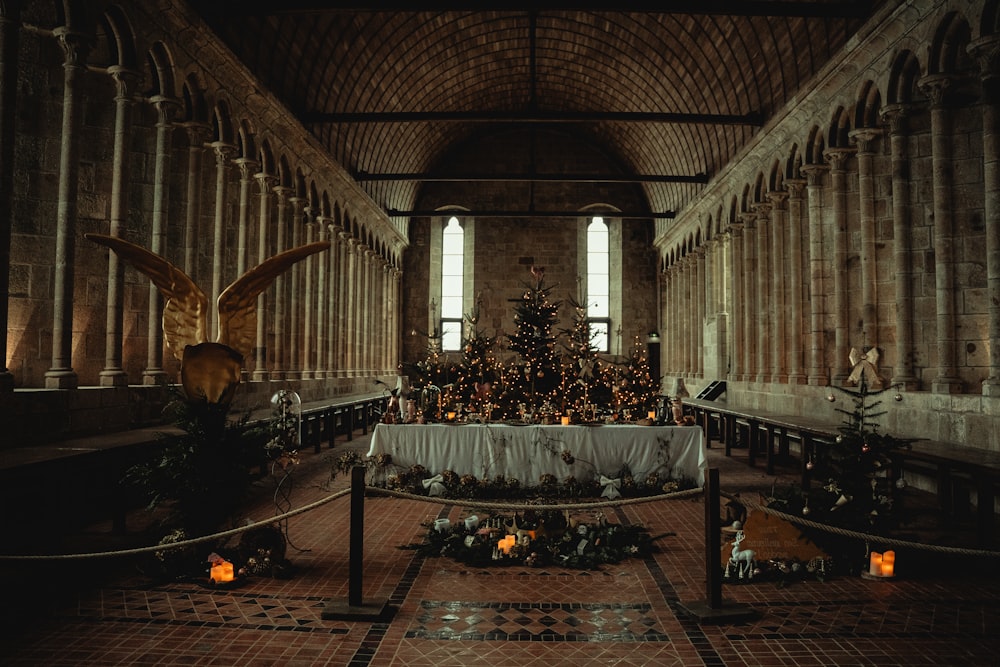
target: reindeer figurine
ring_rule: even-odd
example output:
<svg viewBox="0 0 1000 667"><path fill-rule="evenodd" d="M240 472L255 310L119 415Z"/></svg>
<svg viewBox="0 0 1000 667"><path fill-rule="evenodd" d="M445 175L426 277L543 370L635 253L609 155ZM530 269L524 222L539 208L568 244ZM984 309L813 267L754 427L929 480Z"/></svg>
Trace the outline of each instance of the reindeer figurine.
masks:
<svg viewBox="0 0 1000 667"><path fill-rule="evenodd" d="M754 571L754 551L740 547L746 536L742 530L738 530L734 539L731 557L727 566L725 576L729 579L731 568L735 570L738 579L752 579Z"/></svg>

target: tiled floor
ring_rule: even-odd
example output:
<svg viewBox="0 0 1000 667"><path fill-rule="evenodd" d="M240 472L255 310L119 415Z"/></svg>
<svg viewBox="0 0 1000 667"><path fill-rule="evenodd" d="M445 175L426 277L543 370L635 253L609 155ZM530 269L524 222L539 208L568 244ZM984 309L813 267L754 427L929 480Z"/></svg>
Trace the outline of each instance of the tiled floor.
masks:
<svg viewBox="0 0 1000 667"><path fill-rule="evenodd" d="M348 600L349 498L343 497L289 520L290 557L297 570L292 579L251 578L238 588L222 591L187 582L157 583L138 573L129 559L0 565L5 594L0 659L3 665L327 665L427 667L489 665L879 665L1000 665L1000 559L969 561L966 567L950 565L885 582L845 576L781 586L773 581L723 587L726 603L749 603L756 617L738 624L700 624L685 614L681 605L705 598L703 503L700 498L631 505L608 511L610 521L640 522L660 537L655 556L588 571L518 567L474 569L444 558L426 558L399 546L421 541L421 522L443 515L458 520L468 509L387 497L370 497L366 502L364 597L387 599L393 613L386 622L323 620L324 605ZM332 459L349 445L340 442L332 452L307 457L299 469L293 498L300 507L331 493L322 484ZM774 480L736 458L726 459L717 447L710 451L710 464L719 468L724 491L768 488ZM98 526L74 540L102 550L117 544L105 526ZM250 515L261 521L274 514L265 479ZM357 438L348 446L365 450L367 439ZM347 481L335 479L332 490L343 489Z"/></svg>

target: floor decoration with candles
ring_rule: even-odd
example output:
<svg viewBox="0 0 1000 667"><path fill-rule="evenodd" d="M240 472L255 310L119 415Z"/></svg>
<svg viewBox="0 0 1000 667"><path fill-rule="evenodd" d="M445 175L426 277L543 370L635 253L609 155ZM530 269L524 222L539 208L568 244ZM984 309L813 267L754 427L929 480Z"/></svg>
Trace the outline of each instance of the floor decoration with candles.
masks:
<svg viewBox="0 0 1000 667"><path fill-rule="evenodd" d="M630 558L643 558L656 550L656 541L673 533L653 535L643 526L610 523L601 511L584 520L568 512L527 510L522 514L480 516L472 514L455 523L445 518L426 523L427 534L424 542L404 546L399 548L415 550L428 557L448 557L473 567L516 566L540 567L557 566L572 569L592 570Z"/></svg>

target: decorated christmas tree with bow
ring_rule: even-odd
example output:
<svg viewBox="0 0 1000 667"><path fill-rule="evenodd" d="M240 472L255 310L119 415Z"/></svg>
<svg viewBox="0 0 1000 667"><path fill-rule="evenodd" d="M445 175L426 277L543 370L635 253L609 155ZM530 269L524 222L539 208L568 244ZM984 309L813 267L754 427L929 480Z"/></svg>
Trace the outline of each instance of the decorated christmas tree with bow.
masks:
<svg viewBox="0 0 1000 667"><path fill-rule="evenodd" d="M518 355L519 361L508 375L504 390L516 402L522 402L532 412L542 409L547 405L555 406L562 377L560 360L555 348L556 337L552 329L558 322L557 315L562 302L550 300L550 294L553 288L544 286L544 267L531 266L531 273L533 280L525 289L515 308L514 319L517 329L510 337L509 349Z"/></svg>

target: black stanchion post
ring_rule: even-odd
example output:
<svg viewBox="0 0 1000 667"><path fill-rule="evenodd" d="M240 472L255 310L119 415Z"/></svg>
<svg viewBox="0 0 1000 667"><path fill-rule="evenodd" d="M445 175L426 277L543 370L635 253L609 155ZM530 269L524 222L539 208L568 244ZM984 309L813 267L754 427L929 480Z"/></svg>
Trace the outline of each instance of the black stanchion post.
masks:
<svg viewBox="0 0 1000 667"><path fill-rule="evenodd" d="M722 598L721 528L719 472L717 468L711 468L706 471L705 498L706 600L687 603L679 603L678 607L701 623L718 623L744 620L755 615L754 609L742 603L727 603Z"/></svg>
<svg viewBox="0 0 1000 667"><path fill-rule="evenodd" d="M706 577L706 598L709 606L713 609L718 609L722 607L722 585L720 500L719 473L718 468L711 468L707 472L705 491L705 513Z"/></svg>
<svg viewBox="0 0 1000 667"><path fill-rule="evenodd" d="M361 466L354 466L351 477L350 512L348 599L346 605L342 602L328 601L321 615L325 620L380 620L385 618L389 610L387 599L363 599L364 537L365 468Z"/></svg>

